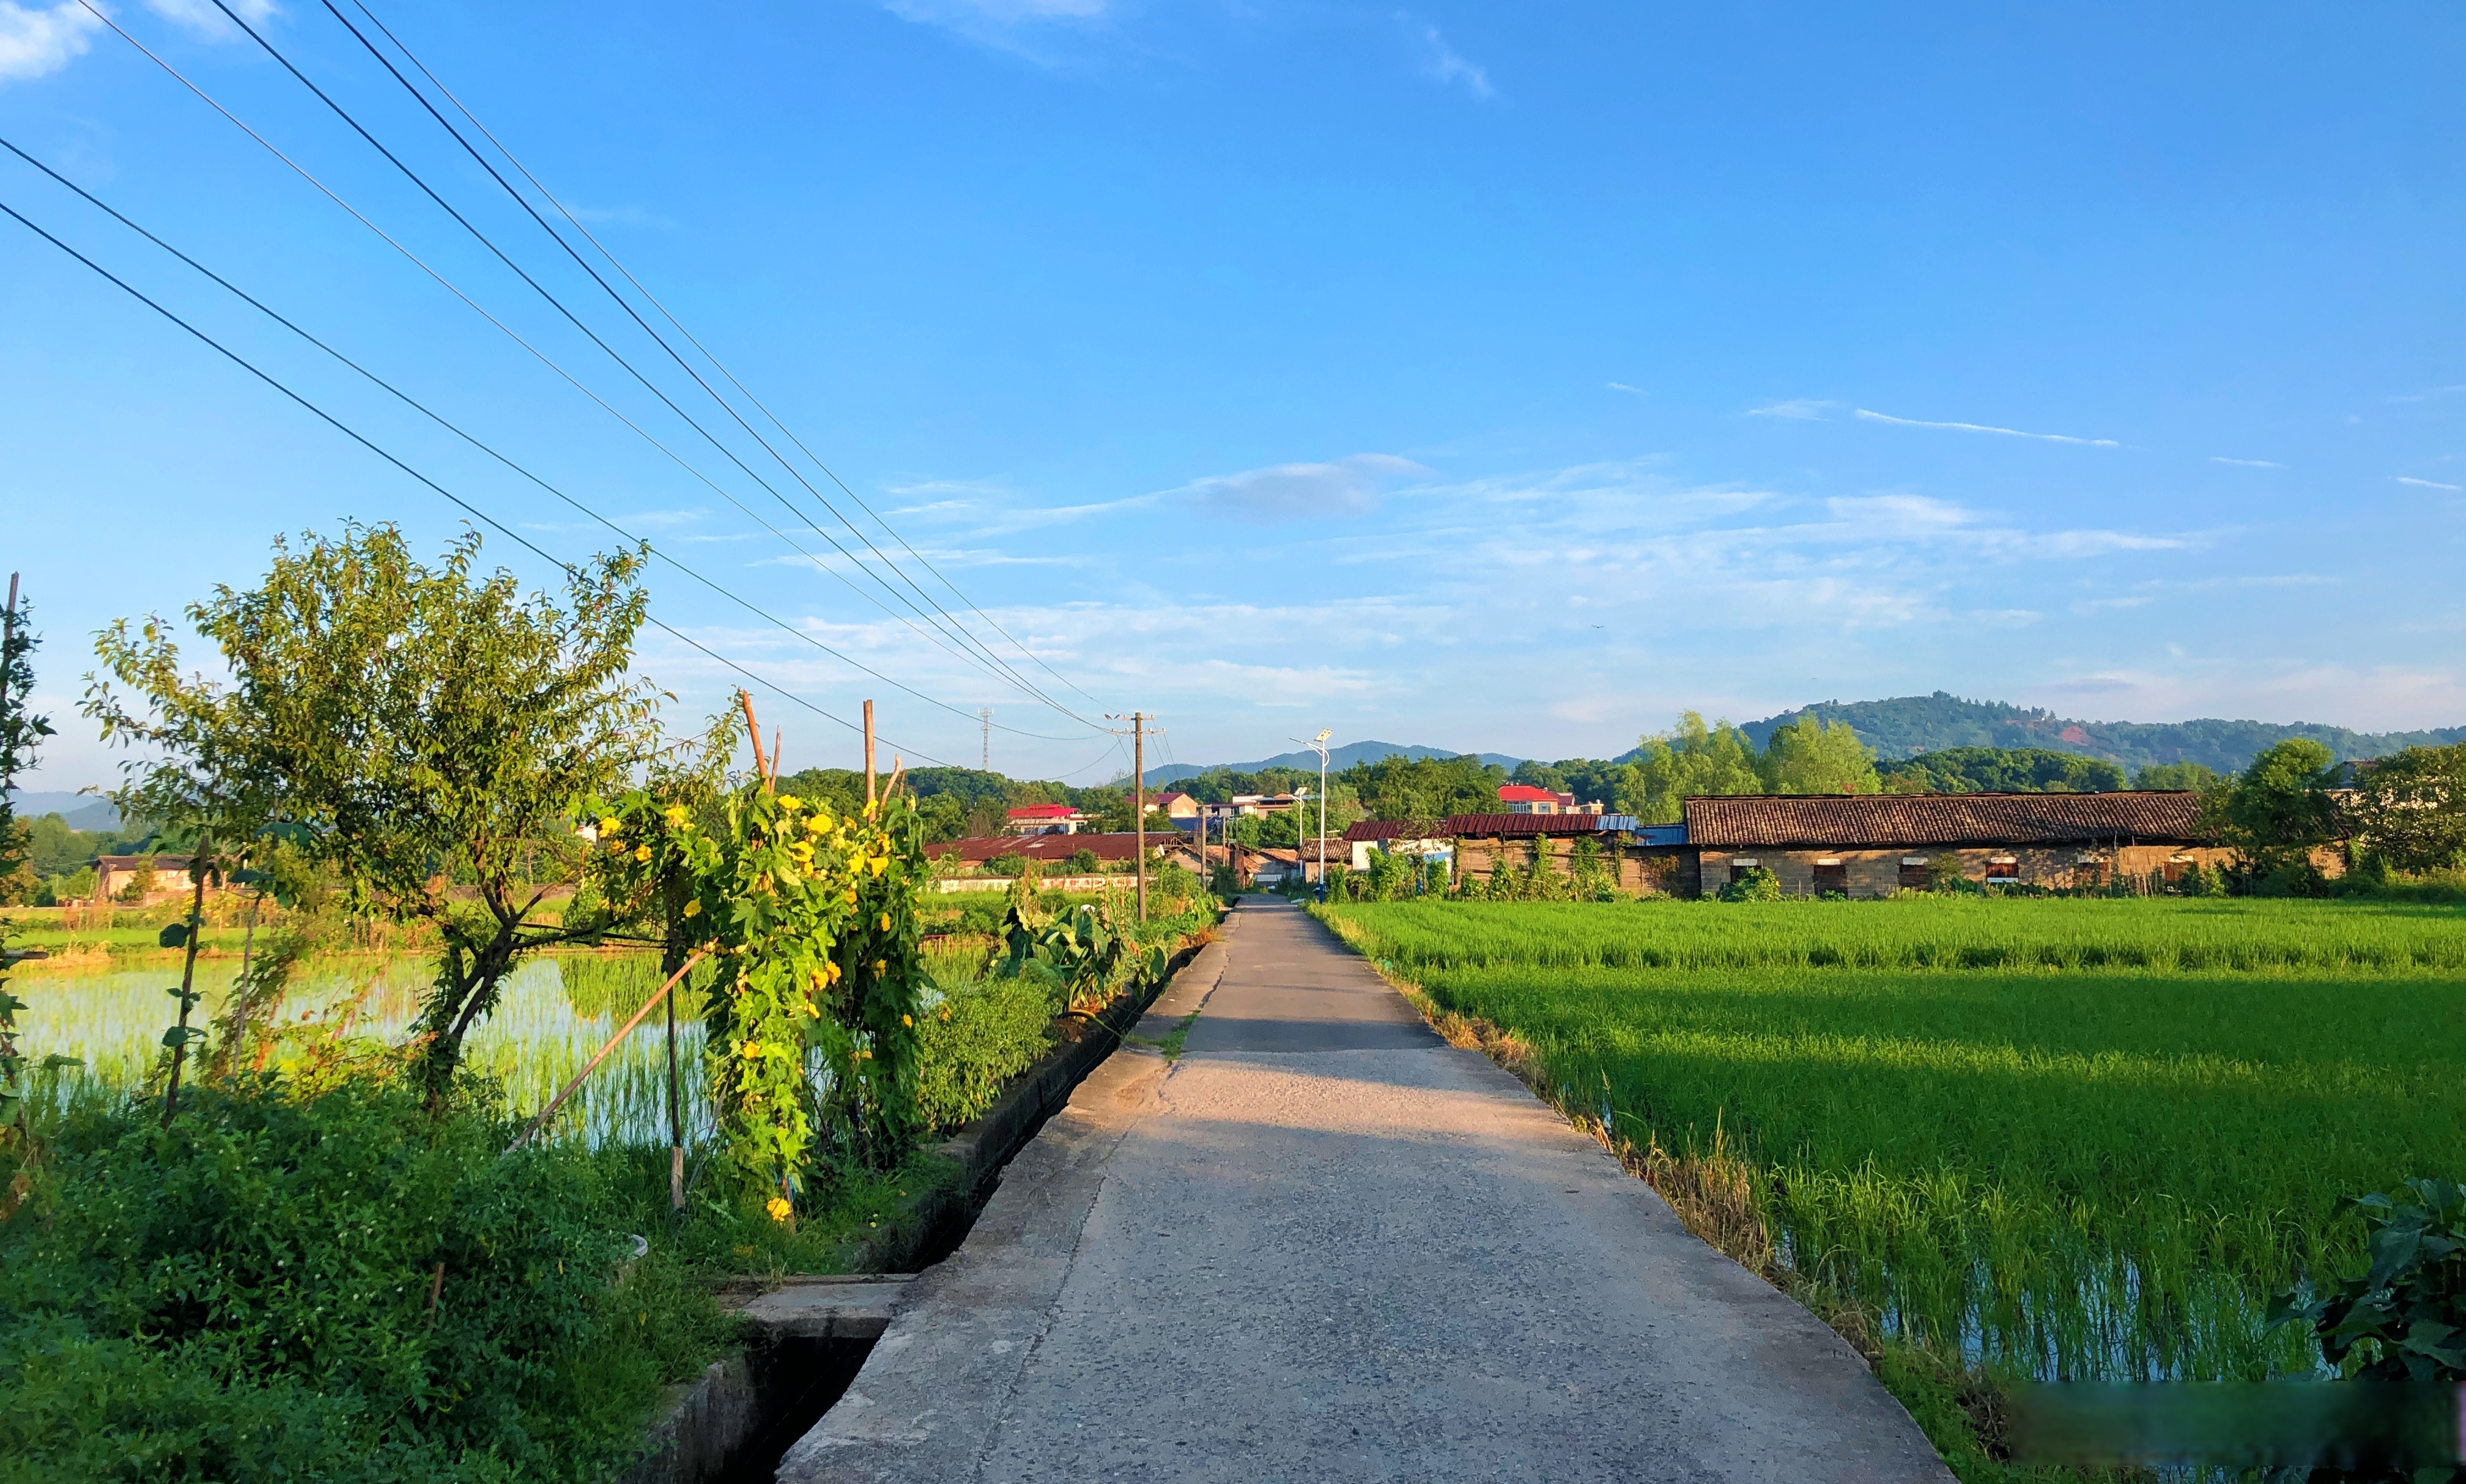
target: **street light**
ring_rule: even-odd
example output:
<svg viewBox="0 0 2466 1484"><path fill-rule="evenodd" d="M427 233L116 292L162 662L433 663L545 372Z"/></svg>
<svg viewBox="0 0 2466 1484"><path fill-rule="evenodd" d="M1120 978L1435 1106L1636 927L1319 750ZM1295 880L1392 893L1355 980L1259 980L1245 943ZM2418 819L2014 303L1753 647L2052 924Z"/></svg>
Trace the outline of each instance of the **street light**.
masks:
<svg viewBox="0 0 2466 1484"><path fill-rule="evenodd" d="M1320 786L1318 804L1318 852L1320 870L1318 884L1318 897L1323 902L1326 898L1325 807L1330 755L1326 744L1332 734L1332 728L1323 728L1313 739L1302 744L1317 754L1320 764ZM1298 835L1299 814L1297 810L1297 867L1299 863ZM1289 740L1299 742L1303 740L1293 738Z"/></svg>

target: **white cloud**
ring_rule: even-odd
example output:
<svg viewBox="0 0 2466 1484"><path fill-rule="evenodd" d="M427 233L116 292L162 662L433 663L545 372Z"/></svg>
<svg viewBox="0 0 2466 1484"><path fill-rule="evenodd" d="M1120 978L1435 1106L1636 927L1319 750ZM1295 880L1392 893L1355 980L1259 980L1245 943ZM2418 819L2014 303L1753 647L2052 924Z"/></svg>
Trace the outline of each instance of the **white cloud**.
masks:
<svg viewBox="0 0 2466 1484"><path fill-rule="evenodd" d="M2419 402L2466 392L2466 385L2451 385L2432 388L2423 392L2397 396L2391 400L2401 402ZM2360 420L2350 417L2350 421Z"/></svg>
<svg viewBox="0 0 2466 1484"><path fill-rule="evenodd" d="M1395 477L1432 473L1423 465L1391 454L1355 454L1328 463L1291 463L1199 480L1167 494L1180 496L1200 508L1249 521L1271 521L1325 515L1355 515L1373 509L1384 486Z"/></svg>
<svg viewBox="0 0 2466 1484"><path fill-rule="evenodd" d="M59 70L90 48L92 33L102 24L97 16L74 0L66 0L49 9L29 10L5 0L0 0L0 82L36 78Z"/></svg>
<svg viewBox="0 0 2466 1484"><path fill-rule="evenodd" d="M2267 460L2239 458L2217 455L2211 455L2209 461L2225 465L2243 467L2273 469L2282 469L2287 467L2280 463Z"/></svg>
<svg viewBox="0 0 2466 1484"><path fill-rule="evenodd" d="M2397 476L2396 481L2405 485L2440 490L2448 492L2466 493L2466 486L2424 479L2410 476Z"/></svg>
<svg viewBox="0 0 2466 1484"><path fill-rule="evenodd" d="M145 0L147 9L203 38L211 40L232 42L246 40L244 35L211 0ZM273 0L228 0L234 12L254 28L278 12Z"/></svg>
<svg viewBox="0 0 2466 1484"><path fill-rule="evenodd" d="M1619 382L1613 381L1605 384L1607 389L1628 393L1639 396L1647 396L1650 394L1644 389Z"/></svg>
<svg viewBox="0 0 2466 1484"><path fill-rule="evenodd" d="M908 21L942 27L975 41L1013 55L1039 66L1058 66L1062 60L1043 43L1064 27L1093 27L1109 19L1110 0L885 0L885 9Z"/></svg>
<svg viewBox="0 0 2466 1484"><path fill-rule="evenodd" d="M1749 410L1747 415L1773 417L1797 420L1825 420L1825 410L1840 405L1832 402L1811 399L1791 399Z"/></svg>
<svg viewBox="0 0 2466 1484"><path fill-rule="evenodd" d="M1423 48L1422 73L1444 85L1462 84L1475 99L1488 100L1496 95L1484 68L1466 59L1446 44L1435 26L1420 21L1403 11L1399 11L1396 18L1407 27Z"/></svg>
<svg viewBox="0 0 2466 1484"><path fill-rule="evenodd" d="M2121 447L2117 440L2027 432L2000 427L1963 422L1918 420L1889 415L1864 409L1857 409L1854 415L1860 419L1900 426L1979 432L2085 446L2111 448Z"/></svg>

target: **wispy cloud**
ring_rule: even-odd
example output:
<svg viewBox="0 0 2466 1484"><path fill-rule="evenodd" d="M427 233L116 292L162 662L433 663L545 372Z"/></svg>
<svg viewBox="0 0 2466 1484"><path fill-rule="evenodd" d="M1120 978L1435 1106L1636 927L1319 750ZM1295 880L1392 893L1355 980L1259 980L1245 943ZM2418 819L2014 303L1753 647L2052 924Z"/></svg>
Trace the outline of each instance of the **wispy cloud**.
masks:
<svg viewBox="0 0 2466 1484"><path fill-rule="evenodd" d="M1362 454L1325 463L1291 463L1202 479L1165 494L1181 497L1193 505L1221 514L1256 521L1273 521L1320 515L1354 515L1373 509L1387 482L1401 476L1431 474L1430 470L1411 460L1389 454Z"/></svg>
<svg viewBox="0 0 2466 1484"><path fill-rule="evenodd" d="M205 39L235 43L246 37L211 0L145 0L147 9ZM252 27L259 25L278 12L273 0L229 0L232 11Z"/></svg>
<svg viewBox="0 0 2466 1484"><path fill-rule="evenodd" d="M1044 43L1063 27L1094 27L1109 19L1111 0L885 0L885 9L906 20L939 27L1040 66L1060 66L1060 59Z"/></svg>
<svg viewBox="0 0 2466 1484"><path fill-rule="evenodd" d="M2121 447L2117 440L2029 432L1995 426L1953 421L1917 420L1890 415L1865 409L1856 409L1854 415L1860 419L1900 426L1985 433L2084 446L2110 448Z"/></svg>
<svg viewBox="0 0 2466 1484"><path fill-rule="evenodd" d="M1487 100L1496 95L1484 68L1465 58L1448 46L1435 26L1420 20L1405 11L1398 11L1396 17L1417 40L1423 51L1422 73L1444 85L1461 84L1474 98Z"/></svg>
<svg viewBox="0 0 2466 1484"><path fill-rule="evenodd" d="M2418 393L2400 395L2390 399L2399 402L2420 402L2458 394L2466 394L2466 383L2434 388Z"/></svg>
<svg viewBox="0 0 2466 1484"><path fill-rule="evenodd" d="M56 72L89 49L92 33L101 25L100 18L73 0L46 9L25 9L7 0L0 0L0 82L36 78Z"/></svg>
<svg viewBox="0 0 2466 1484"><path fill-rule="evenodd" d="M2466 493L2466 486L2424 479L2411 476L2397 476L2395 481L2405 485L2452 492Z"/></svg>
<svg viewBox="0 0 2466 1484"><path fill-rule="evenodd" d="M1632 394L1641 397L1650 395L1645 389L1615 381L1611 381L1605 384L1607 389Z"/></svg>
<svg viewBox="0 0 2466 1484"><path fill-rule="evenodd" d="M1748 410L1748 415L1798 420L1826 420L1826 411L1840 405L1832 402L1813 399L1791 399Z"/></svg>
<svg viewBox="0 0 2466 1484"><path fill-rule="evenodd" d="M2225 465L2243 467L2272 469L2282 469L2287 467L2281 463L2266 460L2240 458L2218 455L2210 455L2209 461Z"/></svg>

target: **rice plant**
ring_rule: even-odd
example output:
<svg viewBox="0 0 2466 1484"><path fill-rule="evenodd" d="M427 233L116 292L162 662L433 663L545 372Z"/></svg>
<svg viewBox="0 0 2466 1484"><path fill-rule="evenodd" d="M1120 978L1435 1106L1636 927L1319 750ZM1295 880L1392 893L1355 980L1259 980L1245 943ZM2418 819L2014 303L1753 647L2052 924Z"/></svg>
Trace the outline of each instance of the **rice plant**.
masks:
<svg viewBox="0 0 2466 1484"><path fill-rule="evenodd" d="M1957 1349L1972 1362L2045 1378L2255 1378L2308 1370L2309 1337L2262 1328L2266 1297L2298 1275L2354 1268L2364 1234L2340 1201L2416 1176L2466 1172L2466 920L2453 909L2282 902L1953 901L1835 904L1532 906L1371 905L1333 910L1339 930L1449 1009L1493 1023L1526 1043L1571 1110L1605 1100L1619 1135L1685 1154L1709 1150L1716 1131L1752 1167L1757 1203L1784 1261L1879 1314L1886 1331Z"/></svg>

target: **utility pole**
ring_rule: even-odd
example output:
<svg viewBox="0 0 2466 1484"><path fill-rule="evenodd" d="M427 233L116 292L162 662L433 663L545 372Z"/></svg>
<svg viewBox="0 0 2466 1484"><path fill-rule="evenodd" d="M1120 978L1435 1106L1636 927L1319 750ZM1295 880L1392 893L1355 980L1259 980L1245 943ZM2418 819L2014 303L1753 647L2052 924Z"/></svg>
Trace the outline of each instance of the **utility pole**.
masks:
<svg viewBox="0 0 2466 1484"><path fill-rule="evenodd" d="M863 764L866 805L869 812L876 803L876 776L874 717L874 702L868 698L863 704Z"/></svg>
<svg viewBox="0 0 2466 1484"><path fill-rule="evenodd" d="M1108 714L1107 720L1129 720L1132 721L1133 755L1132 807L1135 857L1136 918L1143 923L1146 919L1146 876L1143 780L1144 772L1144 730L1146 722L1155 720L1151 715L1134 711L1126 718L1119 714Z"/></svg>
<svg viewBox="0 0 2466 1484"><path fill-rule="evenodd" d="M1136 853L1136 913L1138 921L1145 924L1147 913L1143 779L1144 781L1143 724L1146 718L1135 711L1132 715L1134 762L1133 801L1134 835Z"/></svg>
<svg viewBox="0 0 2466 1484"><path fill-rule="evenodd" d="M982 732L982 749L980 767L982 771L990 772L990 733L993 711L990 707L980 709L979 715Z"/></svg>
<svg viewBox="0 0 2466 1484"><path fill-rule="evenodd" d="M1318 831L1318 854L1320 897L1324 900L1326 889L1326 825L1325 805L1330 756L1327 744L1333 729L1322 729L1315 738L1302 744L1318 755L1320 765L1320 777ZM1296 868L1300 870L1300 819L1296 818Z"/></svg>

